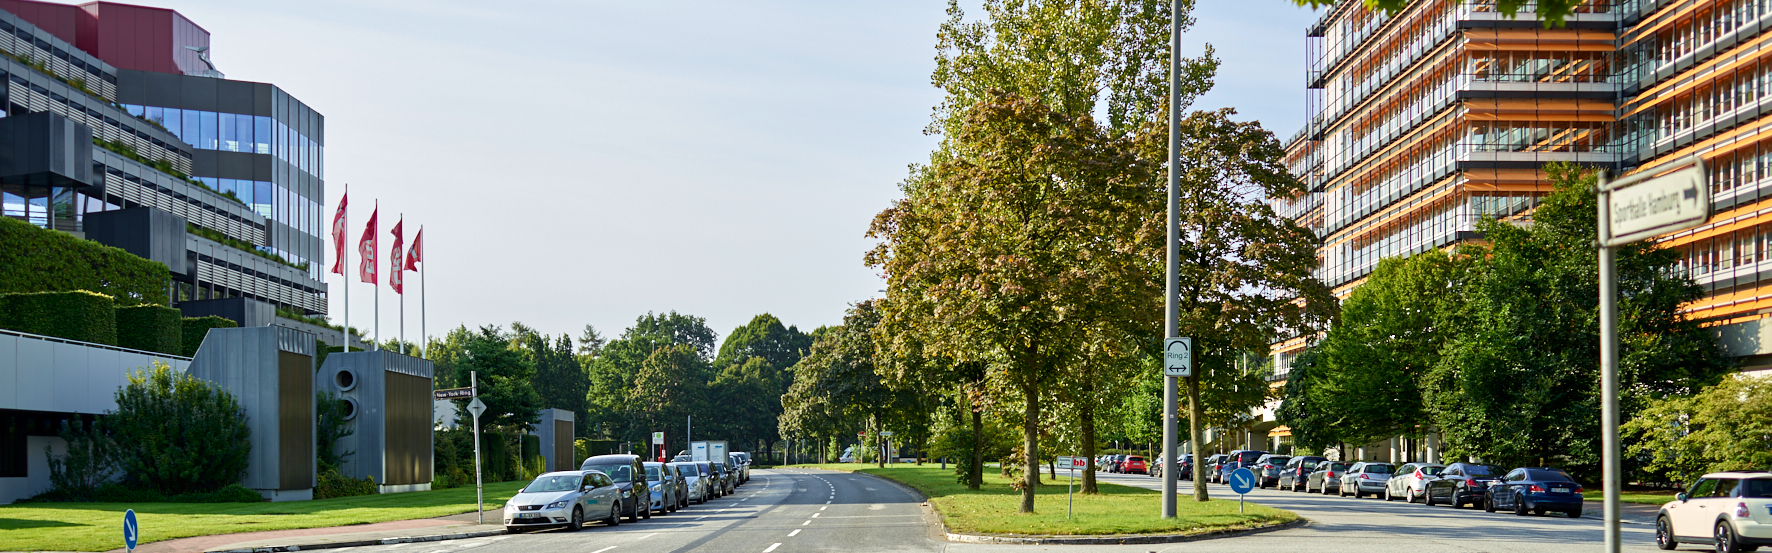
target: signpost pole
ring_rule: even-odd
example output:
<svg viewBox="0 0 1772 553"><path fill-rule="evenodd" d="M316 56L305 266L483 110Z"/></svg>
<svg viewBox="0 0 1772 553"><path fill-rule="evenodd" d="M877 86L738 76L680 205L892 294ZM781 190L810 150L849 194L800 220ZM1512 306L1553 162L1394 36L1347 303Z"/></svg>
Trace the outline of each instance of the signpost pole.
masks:
<svg viewBox="0 0 1772 553"><path fill-rule="evenodd" d="M1604 493L1603 512L1605 521L1604 536L1605 552L1618 553L1621 547L1620 536L1620 500L1621 486L1619 441L1618 437L1616 300L1617 288L1615 269L1616 248L1601 243L1598 250L1599 309L1602 410L1602 485ZM1611 192L1606 189L1607 177L1602 171L1598 199L1600 214L1598 223L1600 236L1609 236L1611 229L1607 210Z"/></svg>
<svg viewBox="0 0 1772 553"><path fill-rule="evenodd" d="M474 411L473 416L474 447L475 451L475 471L478 524L484 524L484 503L481 461L481 441L479 420L479 413ZM477 402L477 371L471 371L470 375L472 388Z"/></svg>
<svg viewBox="0 0 1772 553"><path fill-rule="evenodd" d="M1067 486L1067 520L1071 518L1074 511L1074 495L1075 473L1075 461L1066 457L1068 473L1069 471Z"/></svg>
<svg viewBox="0 0 1772 553"><path fill-rule="evenodd" d="M1177 164L1180 146L1180 112L1177 99L1180 74L1181 50L1182 0L1172 0L1170 45L1171 49L1169 83L1169 138L1168 161L1166 270L1164 338L1170 338L1179 335L1177 305L1179 262L1179 174ZM1177 449L1177 376L1165 375L1164 380L1163 403L1163 459L1175 460ZM1162 519L1175 518L1177 514L1177 477L1165 470L1162 487Z"/></svg>

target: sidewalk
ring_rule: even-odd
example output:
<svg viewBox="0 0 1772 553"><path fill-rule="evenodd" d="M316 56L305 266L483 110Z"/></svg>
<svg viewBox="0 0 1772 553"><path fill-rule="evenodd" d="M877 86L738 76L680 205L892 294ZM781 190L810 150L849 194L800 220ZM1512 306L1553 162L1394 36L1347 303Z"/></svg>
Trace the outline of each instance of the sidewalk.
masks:
<svg viewBox="0 0 1772 553"><path fill-rule="evenodd" d="M1621 520L1625 522L1647 524L1653 524L1661 506L1625 502L1621 502ZM1595 518L1604 518L1604 502L1590 501L1584 501L1583 508L1584 516L1591 516Z"/></svg>
<svg viewBox="0 0 1772 553"><path fill-rule="evenodd" d="M502 510L485 511L487 525L477 524L475 512L443 517L335 527L226 534L184 538L144 544L136 548L137 553L196 553L243 550L269 550L286 551L423 541L435 541L504 534L500 518ZM106 553L122 553L123 548Z"/></svg>

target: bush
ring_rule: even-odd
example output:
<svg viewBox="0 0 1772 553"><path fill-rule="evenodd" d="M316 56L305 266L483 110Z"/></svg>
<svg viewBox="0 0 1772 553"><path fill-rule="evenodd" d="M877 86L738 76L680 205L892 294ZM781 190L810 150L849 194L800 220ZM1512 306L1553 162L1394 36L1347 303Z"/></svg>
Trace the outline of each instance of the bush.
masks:
<svg viewBox="0 0 1772 553"><path fill-rule="evenodd" d="M378 485L373 478L367 476L361 480L355 480L345 477L336 469L329 469L320 473L317 486L314 491L314 499L321 499L370 495L375 495L379 493Z"/></svg>
<svg viewBox="0 0 1772 553"><path fill-rule="evenodd" d="M48 447L45 448L52 486L52 491L68 500L79 500L88 498L115 474L117 449L98 421L89 426L79 421L73 421L62 429L60 435L66 443L67 452L60 456L51 455Z"/></svg>
<svg viewBox="0 0 1772 553"><path fill-rule="evenodd" d="M1671 396L1654 400L1634 418L1622 424L1621 432L1629 445L1626 459L1644 460L1645 481L1654 478L1678 482L1693 482L1707 472L1772 470L1772 378L1735 374L1690 396Z"/></svg>
<svg viewBox="0 0 1772 553"><path fill-rule="evenodd" d="M164 363L156 362L152 368L131 374L127 385L115 393L117 409L108 416L104 425L117 443L132 445L118 448L120 464L129 481L168 495L174 495L213 491L240 480L246 470L251 447L245 412L232 394L207 382L173 370Z"/></svg>
<svg viewBox="0 0 1772 553"><path fill-rule="evenodd" d="M184 355L182 327L183 317L179 310L159 305L143 305L130 307L116 307L117 346L174 355Z"/></svg>
<svg viewBox="0 0 1772 553"><path fill-rule="evenodd" d="M113 300L110 296L82 290L69 292L46 292L9 294L0 296L0 327L35 334L108 345L117 345L117 330Z"/></svg>
<svg viewBox="0 0 1772 553"><path fill-rule="evenodd" d="M316 417L317 439L316 458L318 471L340 470L346 457L353 455L354 451L342 450L337 441L354 434L354 428L345 420L346 410L346 402L338 396L323 390L316 393Z"/></svg>
<svg viewBox="0 0 1772 553"><path fill-rule="evenodd" d="M181 329L183 336L183 356L190 357L195 355L208 331L213 328L234 328L239 325L232 320L217 316L205 316L207 317L184 318L181 324Z"/></svg>
<svg viewBox="0 0 1772 553"><path fill-rule="evenodd" d="M0 218L0 293L60 292L88 290L110 296L120 305L168 304L169 272L165 265L136 256L126 251L75 237L66 233L42 229L16 219Z"/></svg>
<svg viewBox="0 0 1772 553"><path fill-rule="evenodd" d="M505 435L493 432L483 432L481 436L481 449L483 476L487 481L502 481L517 478L514 455ZM467 451L468 470L472 470L473 449L470 441Z"/></svg>

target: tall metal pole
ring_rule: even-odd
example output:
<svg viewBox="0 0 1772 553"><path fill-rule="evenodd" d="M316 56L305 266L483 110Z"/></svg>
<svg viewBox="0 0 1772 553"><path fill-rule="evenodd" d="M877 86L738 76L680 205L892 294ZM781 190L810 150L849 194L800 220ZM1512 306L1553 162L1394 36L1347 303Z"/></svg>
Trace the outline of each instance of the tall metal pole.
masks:
<svg viewBox="0 0 1772 553"><path fill-rule="evenodd" d="M484 524L484 505L483 486L481 466L481 444L480 427L477 415L472 417L473 423L475 458L475 470L478 524ZM470 371L472 397L477 398L477 371Z"/></svg>
<svg viewBox="0 0 1772 553"><path fill-rule="evenodd" d="M1179 335L1177 306L1179 259L1179 175L1177 169L1180 119L1178 91L1181 29L1180 15L1182 8L1182 0L1172 0L1170 83L1169 96L1169 120L1170 126L1167 213L1167 246L1164 338L1175 337ZM1177 458L1177 377L1165 376L1163 398L1164 404L1163 427L1163 463L1174 464ZM1166 465L1163 470L1162 499L1162 518L1175 518L1177 514L1177 474Z"/></svg>
<svg viewBox="0 0 1772 553"><path fill-rule="evenodd" d="M428 266L428 262L421 259L419 269L421 280L421 331L420 358L427 358L428 348L428 336L425 323L426 315L425 305L427 300L425 288L425 267ZM421 225L418 236L422 237L423 225Z"/></svg>
<svg viewBox="0 0 1772 553"><path fill-rule="evenodd" d="M372 343L375 343L374 351L380 351L379 338L379 291L381 287L379 275L379 268L375 267L375 262L378 262L380 257L379 242L379 236L374 236L374 257L377 258L370 263L372 270L378 272L376 280L373 284L375 288L374 301L374 335ZM377 226L379 227L379 199L377 199L375 210L372 212L376 214ZM379 228L375 229L379 233Z"/></svg>
<svg viewBox="0 0 1772 553"><path fill-rule="evenodd" d="M1605 552L1616 553L1620 552L1620 515L1621 471L1618 428L1617 337L1615 249L1601 244L1598 251L1599 308L1602 409L1602 474L1604 498L1604 534ZM1607 175L1602 171L1598 196L1599 216L1599 236L1610 236L1610 222L1605 214L1610 192L1606 191Z"/></svg>
<svg viewBox="0 0 1772 553"><path fill-rule="evenodd" d="M349 300L348 291L351 278L348 260L350 248L341 248L345 258L338 263L341 271L344 307L344 335L343 340L344 352L350 352L352 336L349 315ZM348 212L348 183L346 183L344 194L340 200L345 203L343 217L343 224L344 234L334 239L349 242L350 230Z"/></svg>
<svg viewBox="0 0 1772 553"><path fill-rule="evenodd" d="M404 248L410 246L406 244L402 244L403 248L401 254L397 258L392 260L394 264L394 274L401 279L401 289L399 292L399 334L400 345L399 352L403 355L407 355L407 343L405 334L404 319L404 260L405 255ZM399 220L403 223L403 212ZM400 239L404 242L403 235Z"/></svg>

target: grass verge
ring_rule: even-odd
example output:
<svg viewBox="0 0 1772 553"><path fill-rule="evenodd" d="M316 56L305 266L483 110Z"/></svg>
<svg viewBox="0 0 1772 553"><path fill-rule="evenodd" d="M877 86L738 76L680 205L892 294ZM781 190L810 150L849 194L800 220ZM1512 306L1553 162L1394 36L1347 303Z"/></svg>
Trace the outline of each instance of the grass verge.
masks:
<svg viewBox="0 0 1772 553"><path fill-rule="evenodd" d="M1661 505L1674 500L1676 495L1680 490L1627 490L1619 494L1619 500L1623 503L1629 503L1651 505ZM1598 502L1603 501L1604 494L1601 490L1587 489L1583 491L1584 502Z"/></svg>
<svg viewBox="0 0 1772 553"><path fill-rule="evenodd" d="M854 464L795 465L799 468L818 468L866 473L892 479L921 491L939 512L950 533L1046 536L1101 536L1147 534L1197 534L1215 531L1258 528L1297 520L1297 514L1248 502L1240 514L1237 501L1217 500L1199 504L1184 496L1177 504L1177 518L1161 519L1161 492L1099 482L1099 495L1074 495L1074 514L1067 520L1066 476L1055 481L1044 476L1035 498L1035 514L1019 514L1020 495L999 472L986 471L981 490L971 490L957 482L953 470L931 465L892 465L886 468Z"/></svg>
<svg viewBox="0 0 1772 553"><path fill-rule="evenodd" d="M105 551L123 547L122 518L124 510L134 508L138 517L140 544L196 536L275 530L316 528L435 517L474 512L476 501L474 487L462 487L450 489L293 502L261 503L147 503L134 505L117 503L34 503L0 506L0 551ZM486 507L497 508L527 482L486 483Z"/></svg>

